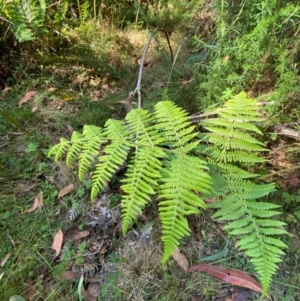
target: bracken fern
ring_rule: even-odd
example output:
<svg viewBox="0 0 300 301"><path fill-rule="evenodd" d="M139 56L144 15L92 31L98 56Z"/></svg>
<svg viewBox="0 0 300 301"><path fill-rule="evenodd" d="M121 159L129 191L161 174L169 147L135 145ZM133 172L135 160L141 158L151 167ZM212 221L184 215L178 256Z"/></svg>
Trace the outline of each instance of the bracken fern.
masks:
<svg viewBox="0 0 300 301"><path fill-rule="evenodd" d="M89 172L93 171L91 196L93 200L121 168L126 168L125 176L121 181L121 188L124 193L122 197L122 228L124 235L141 213L145 206L155 198L158 200L159 217L162 225L162 240L164 244L164 254L161 262L166 262L179 245L180 240L185 236L189 235L190 231L186 217L191 214L196 214L207 207L205 197L216 195L218 199L211 207L217 209L213 217L229 222L224 228L239 239L238 245L250 258L257 271L265 294L275 272L285 245L276 237L286 232L280 228L285 224L273 219L279 213L275 210L278 206L260 201L275 189L273 184L256 184L250 181L258 175L246 170L249 165L260 164L266 160L257 154L267 150L256 137L262 134L255 123L260 122L261 118L255 101L247 98L245 93L240 93L217 110L218 117L202 121L201 125L207 132L199 136L187 113L170 101L161 101L156 104L154 113L141 109L135 109L128 113L124 121L108 120L103 129L93 126L85 126L82 134L74 132L70 141L64 139L50 151L49 156L55 155L56 162L66 154L66 161L68 166L78 159L79 178L83 180Z"/></svg>
<svg viewBox="0 0 300 301"><path fill-rule="evenodd" d="M260 278L264 295L267 291L272 278L277 268L277 263L281 261L280 256L284 254L282 248L287 247L276 236L286 233L281 228L285 223L274 220L274 216L280 214L275 209L280 206L260 201L276 188L271 184L253 184L249 179L257 176L244 169L250 164L259 164L266 160L257 154L266 151L264 145L251 134L263 135L255 123L262 121L255 100L246 97L246 93L242 92L230 100L218 110L218 117L203 121L203 125L209 132L204 139L209 143L200 150L209 156L209 163L223 175L223 180L227 189L219 194L220 199L210 206L219 209L212 217L229 222L224 228L230 234L239 238L238 246L249 256Z"/></svg>

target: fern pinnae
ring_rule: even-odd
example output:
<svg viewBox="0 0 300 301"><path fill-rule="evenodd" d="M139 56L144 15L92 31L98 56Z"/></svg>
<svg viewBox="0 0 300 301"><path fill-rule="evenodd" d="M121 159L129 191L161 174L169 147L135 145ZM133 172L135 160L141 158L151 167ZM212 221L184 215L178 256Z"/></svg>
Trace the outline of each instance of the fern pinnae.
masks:
<svg viewBox="0 0 300 301"><path fill-rule="evenodd" d="M195 127L189 120L187 112L183 110L170 101L164 101L156 104L155 107L156 128L161 131L163 131L163 136L165 141L169 142L171 148L180 148L182 152L186 153L184 146L189 142L195 137L196 137L197 133L193 133Z"/></svg>
<svg viewBox="0 0 300 301"><path fill-rule="evenodd" d="M83 129L83 135L86 139L86 143L83 145L82 150L79 156L79 160L78 175L80 180L83 181L85 177L85 176L89 171L92 165L95 161L99 154L100 149L101 145L107 142L107 137L106 139L103 133L102 129L95 126L89 125L85 125Z"/></svg>
<svg viewBox="0 0 300 301"><path fill-rule="evenodd" d="M271 220L271 218L280 213L276 211L270 213L270 209L274 209L279 206L254 200L267 195L275 189L273 184L262 185L254 184L248 181L243 181L234 182L231 187L231 193L221 201L213 204L213 207L220 208L213 216L213 218L219 218L229 222L224 228L230 235L242 237L237 245L244 251L246 255L250 256L250 260L253 264L260 277L264 293L267 291L273 274L276 269L276 263L280 261L280 256L284 253L281 249L286 246L279 239L272 237L284 234L285 230L279 228L285 225L283 222ZM262 265L270 265L271 269L261 268ZM267 212L266 216L262 213Z"/></svg>
<svg viewBox="0 0 300 301"><path fill-rule="evenodd" d="M108 138L111 143L105 146L102 151L103 155L98 156L98 162L96 165L95 170L92 177L92 182L91 199L94 199L97 195L105 186L111 179L114 174L118 171L121 166L125 164L130 147L128 144L127 139L129 133L125 126L123 122L118 120L109 119L105 125L104 136Z"/></svg>
<svg viewBox="0 0 300 301"><path fill-rule="evenodd" d="M210 177L206 171L207 169L206 163L200 159L196 157L182 155L174 158L169 162L170 167L163 172L163 176L160 180L162 183L158 190L159 205L158 205L161 222L163 227L162 234L162 239L164 243L164 253L162 261L166 262L171 255L178 247L180 238L189 235L190 231L185 215L198 213L200 208L206 209L206 205L202 199L196 193L207 193L210 191L212 182Z"/></svg>
<svg viewBox="0 0 300 301"><path fill-rule="evenodd" d="M160 170L162 167L161 158L165 156L161 149L157 147L138 147L134 156L130 162L126 174L126 178L122 181L123 185L120 188L126 193L122 198L122 229L124 234L126 233L132 224L137 218L147 203L151 200L151 196L155 194L155 189L158 184L158 179L161 178ZM147 184L151 182L151 185Z"/></svg>
<svg viewBox="0 0 300 301"><path fill-rule="evenodd" d="M67 166L71 166L72 164L76 159L78 155L81 151L82 150L82 146L86 143L85 139L83 139L83 135L80 133L76 131L74 131L72 135L71 140L72 145L69 147L66 159L66 164Z"/></svg>
<svg viewBox="0 0 300 301"><path fill-rule="evenodd" d="M52 147L48 154L49 159L50 158L54 155L54 159L56 163L57 162L62 158L69 148L71 143L70 141L65 138L61 138L60 141L60 143Z"/></svg>
<svg viewBox="0 0 300 301"><path fill-rule="evenodd" d="M98 194L105 186L111 179L112 177L119 169L125 162L127 158L128 152L130 148L123 144L123 142L118 141L106 146L102 152L106 155L102 155L98 158L98 162L96 165L95 170L92 177L92 182L91 199L94 199Z"/></svg>

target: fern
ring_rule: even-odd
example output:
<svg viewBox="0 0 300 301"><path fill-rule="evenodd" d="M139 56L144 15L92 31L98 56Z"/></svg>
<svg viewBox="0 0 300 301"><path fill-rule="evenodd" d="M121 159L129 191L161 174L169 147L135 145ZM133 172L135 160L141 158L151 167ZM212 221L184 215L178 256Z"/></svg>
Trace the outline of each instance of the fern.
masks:
<svg viewBox="0 0 300 301"><path fill-rule="evenodd" d="M45 0L37 0L39 1L31 0L20 0L16 1L7 2L6 7L7 12L7 16L12 23L12 30L15 36L19 42L31 41L37 36L42 36L46 32L44 24L46 11L46 4Z"/></svg>
<svg viewBox="0 0 300 301"><path fill-rule="evenodd" d="M202 193L206 193L210 192L212 184L211 178L206 171L207 167L206 162L196 157L186 156L176 156L169 162L170 166L164 171L161 181L163 182L158 191L159 197L162 201L159 204L159 213L162 225L162 240L164 244L165 250L163 258L163 262L166 262L178 246L178 242L181 238L190 234L190 230L185 216L193 214L199 213L199 208L206 209L206 204L196 192Z"/></svg>
<svg viewBox="0 0 300 301"><path fill-rule="evenodd" d="M85 126L82 134L74 132L70 141L62 138L59 144L52 148L49 154L59 161L65 154L68 166L78 161L79 177L82 181L88 173L93 170L91 198L95 198L120 168L126 168L125 175L121 182L121 188L124 193L121 200L122 212L122 228L124 235L141 213L146 205L156 198L158 202L159 217L162 225L162 239L164 246L163 262L164 264L178 247L181 239L191 233L186 217L191 214L195 214L206 208L205 197L216 195L218 199L211 207L217 210L213 217L227 222L225 228L229 234L239 238L238 245L250 258L258 274L265 294L276 270L285 246L277 236L286 232L280 228L285 224L275 220L277 206L260 200L274 190L274 184L258 184L250 181L258 175L249 171L249 166L265 162L264 158L258 154L267 151L264 145L257 137L263 135L256 124L262 120L254 100L247 98L245 93L239 93L218 110L218 117L204 120L201 125L207 132L201 135L197 133L195 125L192 125L186 112L169 101L157 102L154 113L141 109L136 109L128 113L124 121L108 120L103 128L92 126Z"/></svg>
<svg viewBox="0 0 300 301"><path fill-rule="evenodd" d="M216 169L220 170L227 188L219 194L224 196L210 207L219 209L212 217L229 222L224 228L231 235L239 237L238 245L250 258L259 276L265 294L268 289L272 278L277 268L277 263L281 261L280 256L284 254L282 249L286 247L276 236L286 233L280 228L285 224L272 218L280 213L275 210L278 206L258 200L274 191L274 184L255 184L248 180L256 176L245 170L248 164L259 163L266 161L257 154L266 151L264 145L250 134L263 135L254 123L260 122L261 118L255 100L249 99L243 91L227 102L223 107L218 110L219 117L203 121L203 125L209 131L204 140L209 143L201 148L202 153L209 156L209 163Z"/></svg>

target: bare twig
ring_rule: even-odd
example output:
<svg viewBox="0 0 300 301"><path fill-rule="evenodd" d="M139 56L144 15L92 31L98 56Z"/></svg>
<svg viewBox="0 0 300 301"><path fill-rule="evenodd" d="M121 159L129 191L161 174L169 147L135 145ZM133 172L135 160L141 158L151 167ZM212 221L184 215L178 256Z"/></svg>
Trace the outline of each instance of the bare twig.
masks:
<svg viewBox="0 0 300 301"><path fill-rule="evenodd" d="M148 41L145 47L140 65L138 78L137 85L134 91L131 91L126 98L125 107L128 113L132 108L132 99L137 93L138 95L138 108L141 108L142 106L141 93L141 83L142 75L144 64L145 58L151 42L153 37L153 33L157 30L153 30L155 31L149 35Z"/></svg>
<svg viewBox="0 0 300 301"><path fill-rule="evenodd" d="M172 58L172 65L170 73L168 80L168 85L169 85L171 78L172 73L177 59L179 53L181 48L181 45L180 45L176 53L174 61Z"/></svg>

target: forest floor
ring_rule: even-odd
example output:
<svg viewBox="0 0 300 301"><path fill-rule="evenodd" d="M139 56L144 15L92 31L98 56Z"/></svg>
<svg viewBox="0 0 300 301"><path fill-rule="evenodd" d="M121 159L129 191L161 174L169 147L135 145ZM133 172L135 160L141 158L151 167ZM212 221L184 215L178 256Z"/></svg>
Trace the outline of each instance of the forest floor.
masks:
<svg viewBox="0 0 300 301"><path fill-rule="evenodd" d="M0 180L1 184L0 201L0 261L0 300L10 300L11 296L18 295L29 301L91 300L119 300L204 301L211 300L226 301L264 300L285 301L300 300L300 254L299 227L297 205L285 212L282 218L288 225L289 234L285 239L289 247L272 284L269 295L263 299L257 294L215 279L205 273L185 273L173 259L163 268L160 263L162 252L156 208L148 207L127 236L123 237L120 230L120 202L121 192L116 179L98 199L91 203L89 196L91 181L78 182L76 168L67 168L63 162L55 163L47 157L48 150L63 137L69 137L74 130L81 130L84 124L103 125L108 118L123 119L126 113L125 103L129 93L135 89L141 57L149 35L147 31L132 30L106 35L107 66L104 73L96 58L88 66L83 62L69 62L68 67L58 59L37 65L29 52L18 58L20 69L14 73L14 84L5 86L0 95L0 110L5 113L0 119ZM142 77L142 91L143 107L151 109L167 88L171 99L192 114L205 109L196 102L197 84L187 60L194 52L189 40L174 31L171 36L171 44L176 60L172 66L167 43L163 35L159 35L151 43ZM234 239L229 241L222 229L222 225L211 220L209 212L189 219L193 234L182 242L180 249L190 266L199 263L200 259L211 255L223 253L214 263L229 268L241 270L255 276L255 271L245 255L236 248ZM276 181L279 191L270 197L287 208L291 202L299 203L298 190L297 139L277 133L270 133L268 175L267 180ZM58 246L62 240L62 249Z"/></svg>

